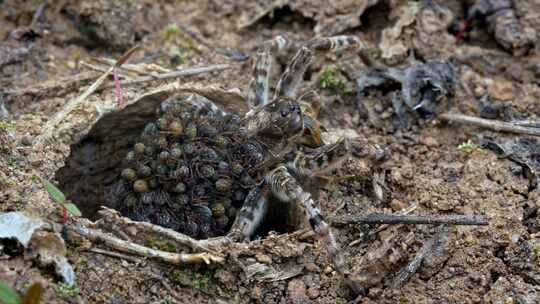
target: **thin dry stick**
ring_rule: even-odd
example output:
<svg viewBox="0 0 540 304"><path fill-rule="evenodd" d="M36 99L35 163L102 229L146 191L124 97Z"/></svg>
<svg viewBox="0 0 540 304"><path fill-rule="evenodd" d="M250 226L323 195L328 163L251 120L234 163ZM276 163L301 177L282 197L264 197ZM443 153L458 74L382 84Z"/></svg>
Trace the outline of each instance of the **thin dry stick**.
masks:
<svg viewBox="0 0 540 304"><path fill-rule="evenodd" d="M92 70L100 72L107 73L109 67L103 67L90 64L85 62L80 62L81 66L85 67ZM128 79L130 77L123 74L118 74L119 77Z"/></svg>
<svg viewBox="0 0 540 304"><path fill-rule="evenodd" d="M118 253L97 248L92 248L88 251L95 253L104 255L117 258L131 262L136 264L140 264L141 262L142 261L134 257Z"/></svg>
<svg viewBox="0 0 540 304"><path fill-rule="evenodd" d="M391 225L387 224L383 224L385 225L380 225L377 229L369 231L366 237L365 235L364 237L364 233L361 233L360 237L349 244L349 246L354 246L366 239L386 229ZM400 212L396 214L400 215L404 215L409 214L416 210L417 208L417 204L412 204L412 205L405 209L400 211Z"/></svg>
<svg viewBox="0 0 540 304"><path fill-rule="evenodd" d="M120 216L118 212L115 210L104 207L99 212L104 222L113 224L112 226L120 227L135 226L138 231L150 233L150 234L162 236L181 245L186 246L194 250L200 251L204 251L209 253L216 254L218 250L213 250L210 248L219 248L231 241L225 237L212 238L205 240L197 240L174 230L166 228L146 222L139 222Z"/></svg>
<svg viewBox="0 0 540 304"><path fill-rule="evenodd" d="M216 64L218 65L213 65L202 67L191 68L187 68L182 70L174 71L169 73L159 74L155 76L144 76L140 77L130 80L122 82L123 87L129 86L155 80L163 80L181 77L190 76L217 71L228 69L232 67L232 65L226 64ZM100 90L114 87L114 83L101 86Z"/></svg>
<svg viewBox="0 0 540 304"><path fill-rule="evenodd" d="M485 119L461 114L451 113L444 113L437 116L437 117L443 120L465 124L467 124L488 129L499 132L506 132L536 136L540 136L540 128L530 127L524 127L517 123L504 122L502 121Z"/></svg>
<svg viewBox="0 0 540 304"><path fill-rule="evenodd" d="M517 121L512 121L511 123L518 126L529 127L536 128L540 128L540 120L521 120Z"/></svg>
<svg viewBox="0 0 540 304"><path fill-rule="evenodd" d="M151 65L143 63L137 64L127 64L127 63L122 66L118 68L138 75L147 76L158 77L158 73L154 71L147 71L149 67L155 68L156 65ZM91 59L99 63L109 65L114 64L114 60L107 58L93 58ZM169 69L166 69L161 67L159 70L160 73L166 73L173 72Z"/></svg>
<svg viewBox="0 0 540 304"><path fill-rule="evenodd" d="M47 4L47 1L43 1L38 7L34 14L31 22L29 26L29 28L35 29L36 26L39 21L39 20L43 14L45 8Z"/></svg>
<svg viewBox="0 0 540 304"><path fill-rule="evenodd" d="M78 225L71 225L66 227L71 231L84 237L85 237L94 242L101 242L110 247L118 251L154 259L159 261L175 265L192 264L204 263L209 264L214 262L217 263L223 263L225 258L207 253L197 253L193 254L177 253L168 252L154 249L120 239L97 230L92 229Z"/></svg>
<svg viewBox="0 0 540 304"><path fill-rule="evenodd" d="M67 103L63 110L57 113L55 117L48 122L44 127L41 135L36 139L36 144L42 143L49 138L62 120L78 106L84 102L86 98L96 91L97 89L113 71L116 67L121 65L140 47L136 46L122 55L116 62L115 65L112 66L78 97L73 99Z"/></svg>
<svg viewBox="0 0 540 304"><path fill-rule="evenodd" d="M444 224L455 225L489 225L488 220L479 215L460 215L456 214L442 215L399 215L391 214L373 213L363 217L353 217L338 219L333 223L338 224L355 224L359 223L366 224L400 224L419 225L423 224L432 225Z"/></svg>

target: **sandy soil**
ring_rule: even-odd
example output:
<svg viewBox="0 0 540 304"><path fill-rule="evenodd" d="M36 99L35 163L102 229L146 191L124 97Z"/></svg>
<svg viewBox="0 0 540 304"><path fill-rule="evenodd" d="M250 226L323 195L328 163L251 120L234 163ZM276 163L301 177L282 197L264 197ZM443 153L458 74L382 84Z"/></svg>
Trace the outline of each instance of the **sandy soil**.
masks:
<svg viewBox="0 0 540 304"><path fill-rule="evenodd" d="M447 30L452 20L464 21L464 3L449 0L446 8L426 9L416 2L396 1L339 1L334 7L323 1L274 1L275 6L237 1L137 1L60 2L46 5L38 21L31 21L41 1L0 1L0 37L6 37L14 29L31 25L39 36L29 41L5 39L0 46L0 62L9 55L3 50L32 46L27 56L0 68L0 98L8 113L0 111L0 203L0 212L19 210L57 222L62 216L41 186L29 178L36 173L53 181L70 154L70 147L84 137L95 103L116 100L113 88L88 97L88 105L57 130L52 140L42 145L32 144L48 121L100 74L81 64L93 56L116 58L136 43L142 46L131 61L153 62L171 69L219 63L233 63L233 69L185 78L181 81L245 89L249 81L250 60L240 61L264 41L280 33L303 42L318 34L353 34L364 40L376 60L386 64L407 64L412 49L418 60L454 58L457 69L456 104L453 111L479 116L478 101L486 93L492 103L503 107L500 117L536 118L540 115L538 79L538 45L532 45L525 54L504 48L488 30L476 28L460 42ZM385 173L384 200L378 203L371 188L371 168L356 160L346 163L339 173L361 177L341 181L321 190L319 203L327 217L337 218L379 212L398 212L416 204L415 213L485 214L491 225L450 227L440 255L427 261L401 288L393 285L398 273L436 232L436 227L397 225L372 234L377 227L347 225L336 227L338 239L344 251L347 266L369 291L359 303L540 303L540 190L531 188L516 163L474 145L470 150L457 147L470 140L478 144L480 135L505 140L516 136L435 120L413 125L409 130L394 130L389 90L373 90L363 100L365 109L359 109L355 79L369 69L356 52L317 58L307 74L304 90L317 89L316 101L321 105L320 119L333 135L344 131L389 148L391 158L378 169ZM251 264L263 264L284 275L273 281L249 276L234 263L191 267L175 267L142 259L128 261L88 251L93 245L81 238L70 238L67 255L76 272L78 290L66 291L50 269L41 268L21 256L10 256L0 248L0 277L21 292L33 281L41 281L46 290L44 303L347 303L355 298L340 281L320 244L311 235L293 234L273 234L249 244L236 258ZM534 1L519 1L515 11L527 34L539 35ZM332 69L343 85L336 90L322 89L320 84L325 69ZM127 99L165 83L156 81L123 90ZM277 80L291 54L280 55L271 75ZM399 26L403 24L396 37L384 30ZM159 240L145 239L158 249L164 246Z"/></svg>

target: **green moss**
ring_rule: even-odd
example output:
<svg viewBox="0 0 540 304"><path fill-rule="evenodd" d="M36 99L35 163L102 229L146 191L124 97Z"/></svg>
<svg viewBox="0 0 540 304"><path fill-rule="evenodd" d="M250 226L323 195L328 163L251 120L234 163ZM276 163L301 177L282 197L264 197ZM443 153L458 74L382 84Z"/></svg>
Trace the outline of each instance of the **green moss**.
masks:
<svg viewBox="0 0 540 304"><path fill-rule="evenodd" d="M16 124L12 122L4 121L0 121L0 129L2 129L14 131L16 128Z"/></svg>
<svg viewBox="0 0 540 304"><path fill-rule="evenodd" d="M162 30L161 35L163 42L169 44L168 47L169 51L168 56L170 59L170 66L176 66L185 63L191 54L199 52L197 44L190 35L186 33L183 29L174 23L167 26Z"/></svg>
<svg viewBox="0 0 540 304"><path fill-rule="evenodd" d="M205 291L209 289L212 277L210 273L211 272L206 271L204 272L196 272L194 275L194 286L196 289L203 290Z"/></svg>
<svg viewBox="0 0 540 304"><path fill-rule="evenodd" d="M401 296L399 300L399 303L402 304L406 304L410 303L409 299L403 296Z"/></svg>
<svg viewBox="0 0 540 304"><path fill-rule="evenodd" d="M320 87L323 89L331 90L332 91L343 96L351 96L353 92L342 79L338 78L336 71L332 68L327 66L323 68L323 70L321 74Z"/></svg>
<svg viewBox="0 0 540 304"><path fill-rule="evenodd" d="M197 45L195 41L176 24L170 24L163 29L162 34L163 40L166 42L173 42L181 48L192 51L197 51Z"/></svg>
<svg viewBox="0 0 540 304"><path fill-rule="evenodd" d="M476 151L480 151L480 147L474 143L470 140L467 140L469 141L459 144L457 147L458 150L465 153L472 153Z"/></svg>
<svg viewBox="0 0 540 304"><path fill-rule="evenodd" d="M125 2L127 6L128 7L132 7L136 4L136 0L126 0Z"/></svg>
<svg viewBox="0 0 540 304"><path fill-rule="evenodd" d="M66 300L73 298L79 295L79 288L75 285L69 285L64 283L62 284L58 284L54 286L54 289L57 295L62 298Z"/></svg>
<svg viewBox="0 0 540 304"><path fill-rule="evenodd" d="M531 256L533 260L536 260L539 256L540 258L540 245L537 245L533 247L533 252Z"/></svg>
<svg viewBox="0 0 540 304"><path fill-rule="evenodd" d="M77 248L81 246L81 244L80 240L72 239L74 238L70 238L66 241L66 246L67 244L68 248L73 249Z"/></svg>
<svg viewBox="0 0 540 304"><path fill-rule="evenodd" d="M192 287L191 276L191 274L184 269L179 269L171 272L169 275L170 280L175 284L185 286Z"/></svg>
<svg viewBox="0 0 540 304"><path fill-rule="evenodd" d="M152 238L147 238L144 244L147 247L164 251L171 252L177 252L177 248L176 244L170 241L166 240L159 240Z"/></svg>
<svg viewBox="0 0 540 304"><path fill-rule="evenodd" d="M344 196L343 192L338 189L335 189L330 192L330 198L333 200L335 200L343 198Z"/></svg>
<svg viewBox="0 0 540 304"><path fill-rule="evenodd" d="M170 48L169 53L170 62L171 66L177 66L186 63L186 55L178 46L174 45Z"/></svg>
<svg viewBox="0 0 540 304"><path fill-rule="evenodd" d="M182 31L181 30L178 26L177 24L170 24L163 29L162 36L165 41L168 41L180 35Z"/></svg>
<svg viewBox="0 0 540 304"><path fill-rule="evenodd" d="M346 304L348 301L342 298L336 298L336 304Z"/></svg>
<svg viewBox="0 0 540 304"><path fill-rule="evenodd" d="M217 288L217 284L214 284L213 279L213 272L208 269L200 269L197 271L185 268L172 271L169 275L169 279L174 283L182 286L191 287L204 293L209 294L214 294L218 291Z"/></svg>

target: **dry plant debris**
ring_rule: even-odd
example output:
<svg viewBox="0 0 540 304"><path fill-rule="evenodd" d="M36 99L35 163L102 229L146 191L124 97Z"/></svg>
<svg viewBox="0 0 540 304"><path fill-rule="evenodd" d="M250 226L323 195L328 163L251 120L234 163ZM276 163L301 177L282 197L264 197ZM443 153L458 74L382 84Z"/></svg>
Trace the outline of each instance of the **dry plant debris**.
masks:
<svg viewBox="0 0 540 304"><path fill-rule="evenodd" d="M0 49L1 81L4 89L0 94L0 207L2 211L24 210L43 219L48 224L37 231L49 235L60 233L58 207L30 176L38 175L51 180L69 180L71 175L59 171L78 142L89 134L108 139L95 147L98 155L108 155L106 147L115 141L121 146L138 136L162 100L196 94L212 100L226 111L246 115L245 99L249 98L234 86L245 86L250 67L246 59L256 59L256 48L275 35L284 35L306 41L322 33L345 33L365 38L371 56L402 71L415 65L450 60L455 67L454 112L438 114L438 119L413 122L411 129L397 131L386 124L393 115L391 94L396 102L403 98L395 81L362 97L369 114L368 119L355 111L354 80L370 72L358 53L337 54L315 59L304 80L315 86L321 80L332 88L304 97L317 103L315 111L330 131L353 130L371 144L388 145L391 153L379 169L354 160L339 167L348 176L326 186L319 198L324 213L332 214L332 220L383 218L390 221L418 221L418 214L441 220L439 216L484 214L490 225L474 227L354 224L338 225L338 242L350 245L343 248L347 265L368 293L357 301L367 303L421 302L536 303L540 293L538 286L540 210L533 139L520 139L521 134L535 135L538 128L538 37L539 26L536 1L424 1L420 2L376 1L325 3L318 1L276 1L271 2L221 1L171 2L102 0L89 4L5 0L5 10L0 11L0 38L5 42ZM42 302L76 301L99 302L168 302L172 303L220 301L279 303L341 303L354 297L335 279L337 275L311 233L305 229L283 234L271 233L251 242L237 243L227 238L200 240L154 224L134 221L109 210L98 210L101 198L82 213L94 215L92 223L81 217L67 220L67 255L77 277L77 288L60 283L50 258L24 260L22 255L10 256L7 246L0 247L0 279L23 297L33 282L43 287ZM42 140L42 127L113 65L120 54L110 50L131 48L135 39L142 48L130 62L114 68L115 84L111 76L51 128L46 140ZM482 151L477 131L485 135L496 154ZM82 189L59 183L68 196L79 192L90 198ZM187 268L153 262L155 258L174 263L196 261ZM79 235L71 227L85 227L96 242ZM118 106L118 93L110 89L120 84L126 105ZM283 72L283 57L270 72L271 76ZM106 48L92 46L92 30ZM102 189L89 178L87 189ZM414 105L399 104L415 116ZM123 132L133 132L131 138L114 137ZM72 31L74 24L82 27L91 31ZM149 116L137 122L133 113ZM126 129L114 123L115 119L126 123ZM210 255L224 264L204 259ZM184 77L180 82L165 76ZM125 130L137 123L140 129ZM419 61L407 61L414 54Z"/></svg>

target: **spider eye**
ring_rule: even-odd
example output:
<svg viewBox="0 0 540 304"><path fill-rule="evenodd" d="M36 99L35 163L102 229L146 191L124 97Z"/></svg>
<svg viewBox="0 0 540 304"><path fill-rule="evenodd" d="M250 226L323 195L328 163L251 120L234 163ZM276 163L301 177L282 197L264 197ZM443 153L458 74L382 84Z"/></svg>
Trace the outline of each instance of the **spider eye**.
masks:
<svg viewBox="0 0 540 304"><path fill-rule="evenodd" d="M290 112L289 109L284 107L284 108L281 109L281 115L282 117L286 117L288 116Z"/></svg>

